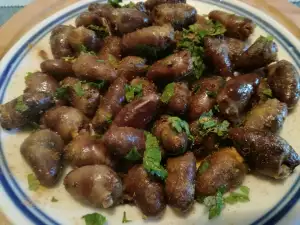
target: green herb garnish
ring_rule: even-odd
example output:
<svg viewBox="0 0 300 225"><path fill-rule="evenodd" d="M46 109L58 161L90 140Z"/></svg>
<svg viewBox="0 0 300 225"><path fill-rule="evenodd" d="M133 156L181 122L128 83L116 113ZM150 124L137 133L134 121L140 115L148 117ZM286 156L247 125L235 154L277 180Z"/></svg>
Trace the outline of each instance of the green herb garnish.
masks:
<svg viewBox="0 0 300 225"><path fill-rule="evenodd" d="M23 96L19 96L17 99L17 101L15 107L16 111L23 113L24 112L28 110L29 108L25 103L23 99Z"/></svg>
<svg viewBox="0 0 300 225"><path fill-rule="evenodd" d="M207 89L206 93L208 97L212 98L216 98L217 97L217 93L213 91L208 91Z"/></svg>
<svg viewBox="0 0 300 225"><path fill-rule="evenodd" d="M136 147L135 147L125 156L125 160L126 159L130 161L137 161L141 159L142 157L140 153L138 152Z"/></svg>
<svg viewBox="0 0 300 225"><path fill-rule="evenodd" d="M161 100L162 102L167 104L170 100L174 94L175 90L175 83L169 83L164 89L163 94L162 92Z"/></svg>
<svg viewBox="0 0 300 225"><path fill-rule="evenodd" d="M39 181L34 174L28 174L27 179L29 190L33 191L37 191L38 190L40 186L40 182Z"/></svg>
<svg viewBox="0 0 300 225"><path fill-rule="evenodd" d="M199 175L203 174L209 167L210 165L208 161L207 160L203 160L200 165L198 169L198 171Z"/></svg>
<svg viewBox="0 0 300 225"><path fill-rule="evenodd" d="M200 84L196 84L193 88L192 92L195 94L201 89L201 85Z"/></svg>
<svg viewBox="0 0 300 225"><path fill-rule="evenodd" d="M179 48L189 50L192 56L193 64L196 78L199 79L205 69L205 65L203 60L204 56L204 37L207 36L214 36L219 35L225 33L226 29L225 28L221 23L208 20L208 25L209 23L212 27L208 30L203 30L200 26L196 24L192 25L189 26L189 29L184 29L182 32L182 38L178 45Z"/></svg>
<svg viewBox="0 0 300 225"><path fill-rule="evenodd" d="M82 83L81 82L77 82L74 86L74 90L77 96L82 97L84 94L85 93L82 87Z"/></svg>
<svg viewBox="0 0 300 225"><path fill-rule="evenodd" d="M133 220L128 220L126 216L126 212L124 210L123 215L122 223L127 223L132 221Z"/></svg>
<svg viewBox="0 0 300 225"><path fill-rule="evenodd" d="M246 202L250 201L249 196L250 189L249 188L245 186L241 186L239 190L241 191L239 192L232 192L228 195L230 196L224 197L224 199L225 203L232 204L234 204L240 202Z"/></svg>
<svg viewBox="0 0 300 225"><path fill-rule="evenodd" d="M130 1L130 3L123 5L122 8L135 8L135 6L136 6L134 2Z"/></svg>
<svg viewBox="0 0 300 225"><path fill-rule="evenodd" d="M62 57L63 60L67 62L73 62L77 59L75 57L71 57L67 56L69 57Z"/></svg>
<svg viewBox="0 0 300 225"><path fill-rule="evenodd" d="M219 122L219 121L213 118L213 112L211 109L210 111L201 115L198 121L199 127L199 134L203 137L210 133L216 133L219 137L226 135L228 131L228 128L230 124L227 120L222 121L224 122Z"/></svg>
<svg viewBox="0 0 300 225"><path fill-rule="evenodd" d="M135 97L141 97L143 93L143 88L142 84L139 84L135 85L126 85L125 87L126 93L125 95L127 102L131 102Z"/></svg>
<svg viewBox="0 0 300 225"><path fill-rule="evenodd" d="M88 82L87 83L87 84L98 89L102 89L106 84L106 81L104 81L98 80L100 81Z"/></svg>
<svg viewBox="0 0 300 225"><path fill-rule="evenodd" d="M219 105L214 105L213 110L215 113L221 112L220 111Z"/></svg>
<svg viewBox="0 0 300 225"><path fill-rule="evenodd" d="M264 37L269 41L273 41L272 42L274 41L274 37L270 35L266 36L268 37Z"/></svg>
<svg viewBox="0 0 300 225"><path fill-rule="evenodd" d="M203 199L203 203L209 210L209 219L211 219L217 216L219 216L221 212L224 207L224 204L223 195L225 191L225 187L220 187L217 192L215 196L208 196Z"/></svg>
<svg viewBox="0 0 300 225"><path fill-rule="evenodd" d="M92 24L87 27L87 28L92 30L96 32L98 34L96 35L103 39L108 36L109 36L109 32L108 31L105 27L102 27Z"/></svg>
<svg viewBox="0 0 300 225"><path fill-rule="evenodd" d="M108 54L108 61L112 66L117 67L118 65L118 61L115 56L111 55L113 54Z"/></svg>
<svg viewBox="0 0 300 225"><path fill-rule="evenodd" d="M179 133L185 132L188 135L190 135L189 124L185 121L181 119L178 117L168 117L168 122L171 123L172 128Z"/></svg>
<svg viewBox="0 0 300 225"><path fill-rule="evenodd" d="M35 73L29 72L27 72L25 78L26 79L31 78L29 77Z"/></svg>
<svg viewBox="0 0 300 225"><path fill-rule="evenodd" d="M123 7L119 4L122 3L122 0L108 0L108 4L109 4L116 8L120 8Z"/></svg>
<svg viewBox="0 0 300 225"><path fill-rule="evenodd" d="M98 213L91 213L93 214L88 214L83 216L82 218L85 220L85 224L88 225L104 225L106 221L106 218L102 215Z"/></svg>
<svg viewBox="0 0 300 225"><path fill-rule="evenodd" d="M54 197L52 197L51 202L58 202L58 200Z"/></svg>
<svg viewBox="0 0 300 225"><path fill-rule="evenodd" d="M273 97L273 94L271 89L269 88L267 88L262 91L262 92L266 97L271 98Z"/></svg>
<svg viewBox="0 0 300 225"><path fill-rule="evenodd" d="M92 51L88 51L87 47L84 45L80 45L80 52L82 52L92 55L96 55L96 53Z"/></svg>
<svg viewBox="0 0 300 225"><path fill-rule="evenodd" d="M67 99L68 95L68 87L63 86L61 87L56 89L56 90L55 94L54 94L56 98L61 99Z"/></svg>
<svg viewBox="0 0 300 225"><path fill-rule="evenodd" d="M157 176L163 180L165 180L168 174L164 167L160 165L162 157L161 156L161 152L159 144L157 138L152 135L151 133L147 132L145 132L146 140L146 149L144 153L143 164L144 167L146 171L153 175Z"/></svg>

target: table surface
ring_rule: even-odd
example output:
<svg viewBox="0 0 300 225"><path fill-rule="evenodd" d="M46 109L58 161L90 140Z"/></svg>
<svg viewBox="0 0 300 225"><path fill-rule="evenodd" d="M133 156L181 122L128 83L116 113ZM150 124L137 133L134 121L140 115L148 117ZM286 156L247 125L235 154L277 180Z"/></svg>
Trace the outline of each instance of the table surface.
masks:
<svg viewBox="0 0 300 225"><path fill-rule="evenodd" d="M0 60L10 47L25 33L36 24L59 10L80 0L36 0L30 4L22 9L3 25L0 28L0 35L1 39L0 46ZM277 21L281 23L293 34L300 39L300 9L285 0L240 0L254 6L265 12L276 19ZM5 218L1 212L0 208L0 225L8 225L10 224Z"/></svg>

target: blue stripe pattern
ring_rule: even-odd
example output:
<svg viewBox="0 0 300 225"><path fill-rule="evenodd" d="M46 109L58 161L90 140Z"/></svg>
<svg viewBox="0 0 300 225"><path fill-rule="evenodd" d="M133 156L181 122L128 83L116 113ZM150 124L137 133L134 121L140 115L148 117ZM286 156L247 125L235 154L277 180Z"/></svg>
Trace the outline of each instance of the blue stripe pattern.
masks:
<svg viewBox="0 0 300 225"><path fill-rule="evenodd" d="M58 225L59 223L47 215L29 199L21 189L9 171L2 148L1 142L0 145L0 163L1 161L0 179L5 191L22 213L35 224L40 225L45 224ZM86 9L87 5L83 5L51 21L45 26L41 32L38 32L31 36L29 40L21 46L10 60L3 73L0 79L0 102L3 102L4 95L9 82L16 69L23 57L27 54L28 50L27 46L30 44L35 44L52 29L58 24L63 23L72 18L82 11ZM251 14L242 8L236 6L228 2L208 0L202 0L202 2L209 3L227 9L243 16L251 18L258 25L263 28L267 32L274 36L276 40L280 43L291 56L300 69L300 52L295 49L288 39L285 37L270 24L262 20L255 15ZM254 222L252 225L264 224L265 225L273 225L283 217L296 203L300 196L300 178L298 178L286 195L280 201L276 206L263 216ZM32 203L32 207L27 207L22 203L25 201Z"/></svg>

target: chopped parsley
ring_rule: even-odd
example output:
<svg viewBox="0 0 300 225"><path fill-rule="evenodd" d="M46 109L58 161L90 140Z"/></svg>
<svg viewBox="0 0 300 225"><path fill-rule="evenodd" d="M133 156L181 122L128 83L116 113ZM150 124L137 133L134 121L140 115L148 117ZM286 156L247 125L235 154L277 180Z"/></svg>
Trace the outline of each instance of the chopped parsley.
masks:
<svg viewBox="0 0 300 225"><path fill-rule="evenodd" d="M264 37L269 41L273 41L272 42L274 41L274 37L270 35L266 36L268 37Z"/></svg>
<svg viewBox="0 0 300 225"><path fill-rule="evenodd" d="M25 78L26 79L31 78L29 77L35 73L29 72L27 72Z"/></svg>
<svg viewBox="0 0 300 225"><path fill-rule="evenodd" d="M134 147L134 148L130 150L130 152L125 156L125 160L126 159L130 161L137 161L141 159L142 157L141 155L138 151L136 147Z"/></svg>
<svg viewBox="0 0 300 225"><path fill-rule="evenodd" d="M98 34L96 35L103 39L108 36L109 36L109 32L108 31L105 27L102 27L92 24L87 27L87 28L92 30L96 32Z"/></svg>
<svg viewBox="0 0 300 225"><path fill-rule="evenodd" d="M190 25L188 29L184 29L182 32L182 38L180 42L178 43L178 47L181 49L185 49L189 50L192 56L193 64L195 72L195 76L198 80L199 79L203 73L205 69L205 65L203 60L204 56L204 37L207 36L214 36L219 35L225 33L226 29L225 28L221 23L208 20L208 24L210 24L211 28L207 30L203 30L198 24Z"/></svg>
<svg viewBox="0 0 300 225"><path fill-rule="evenodd" d="M75 57L71 57L67 56L69 57L62 57L63 60L67 62L73 62L77 59Z"/></svg>
<svg viewBox="0 0 300 225"><path fill-rule="evenodd" d="M201 85L200 84L196 84L193 88L192 92L195 94L201 89Z"/></svg>
<svg viewBox="0 0 300 225"><path fill-rule="evenodd" d="M119 4L122 3L122 0L108 0L108 4L109 4L116 8L120 8L123 7Z"/></svg>
<svg viewBox="0 0 300 225"><path fill-rule="evenodd" d="M135 85L126 85L125 87L126 93L125 95L127 102L131 102L135 97L141 97L143 93L143 88L142 84L139 84Z"/></svg>
<svg viewBox="0 0 300 225"><path fill-rule="evenodd" d="M262 91L262 92L266 97L271 98L273 97L273 94L271 89L269 88L267 88Z"/></svg>
<svg viewBox="0 0 300 225"><path fill-rule="evenodd" d="M98 59L98 60L95 61L97 62L105 63L105 60Z"/></svg>
<svg viewBox="0 0 300 225"><path fill-rule="evenodd" d="M160 179L165 180L168 174L164 167L160 165L162 157L160 147L157 138L150 133L149 132L145 132L146 140L146 149L144 153L143 164L144 167L146 171L153 175L157 175Z"/></svg>
<svg viewBox="0 0 300 225"><path fill-rule="evenodd" d="M201 175L209 168L210 164L207 160L203 160L200 165L197 172L200 176Z"/></svg>
<svg viewBox="0 0 300 225"><path fill-rule="evenodd" d="M63 86L58 88L57 87L55 94L54 94L56 98L61 99L67 99L68 97L68 87Z"/></svg>
<svg viewBox="0 0 300 225"><path fill-rule="evenodd" d="M92 55L96 55L96 53L92 51L88 51L87 47L84 45L80 45L80 52L82 52Z"/></svg>
<svg viewBox="0 0 300 225"><path fill-rule="evenodd" d="M200 117L198 121L199 130L199 134L203 137L210 133L215 133L219 136L221 137L226 135L228 131L228 128L230 124L227 120L225 120L222 122L218 121L218 120L213 118L213 112L211 109L209 112L203 113Z"/></svg>
<svg viewBox="0 0 300 225"><path fill-rule="evenodd" d="M77 96L82 97L84 94L85 93L82 87L82 83L81 82L77 82L74 86L73 88Z"/></svg>
<svg viewBox="0 0 300 225"><path fill-rule="evenodd" d="M161 100L162 102L167 104L173 96L175 91L175 83L169 83L164 89L163 94L162 92Z"/></svg>
<svg viewBox="0 0 300 225"><path fill-rule="evenodd" d="M28 110L29 108L25 103L23 99L23 96L19 96L17 99L17 101L15 107L16 111L23 113L24 112Z"/></svg>
<svg viewBox="0 0 300 225"><path fill-rule="evenodd" d="M207 89L206 93L208 97L212 98L216 98L217 97L217 93L213 91L208 91Z"/></svg>
<svg viewBox="0 0 300 225"><path fill-rule="evenodd" d="M179 133L185 132L188 135L190 135L189 124L185 121L181 119L178 117L168 117L168 121L171 125L173 129Z"/></svg>
<svg viewBox="0 0 300 225"><path fill-rule="evenodd" d="M215 113L221 112L220 111L219 105L214 105L213 110Z"/></svg>
<svg viewBox="0 0 300 225"><path fill-rule="evenodd" d="M225 203L232 204L234 204L240 202L248 202L250 201L249 196L250 189L249 188L245 186L241 186L239 189L239 192L232 192L228 195L230 196L224 197L224 199Z"/></svg>
<svg viewBox="0 0 300 225"><path fill-rule="evenodd" d="M58 202L58 200L54 197L52 197L51 202Z"/></svg>
<svg viewBox="0 0 300 225"><path fill-rule="evenodd" d="M112 114L107 114L106 118L106 122L109 124L111 124L113 122L112 119Z"/></svg>
<svg viewBox="0 0 300 225"><path fill-rule="evenodd" d="M135 8L135 6L136 6L134 2L130 1L129 3L122 6L122 8Z"/></svg>
<svg viewBox="0 0 300 225"><path fill-rule="evenodd" d="M88 82L87 83L87 84L98 89L102 89L106 84L106 81L104 81L98 80L100 81Z"/></svg>
<svg viewBox="0 0 300 225"><path fill-rule="evenodd" d="M132 221L130 220L128 220L126 214L125 210L123 213L123 216L122 223L127 223Z"/></svg>
<svg viewBox="0 0 300 225"><path fill-rule="evenodd" d="M91 213L93 214L88 214L81 217L85 220L85 224L88 225L104 225L106 221L106 217L105 217L102 215L98 213Z"/></svg>
<svg viewBox="0 0 300 225"><path fill-rule="evenodd" d="M118 61L115 56L111 55L113 54L108 54L108 61L112 66L117 67L118 65Z"/></svg>
<svg viewBox="0 0 300 225"><path fill-rule="evenodd" d="M211 219L220 215L222 210L223 210L225 203L224 205L223 195L225 191L225 189L224 187L219 187L215 196L208 196L203 199L203 204L208 208L209 212L209 219Z"/></svg>
<svg viewBox="0 0 300 225"><path fill-rule="evenodd" d="M40 182L39 181L34 174L28 174L27 179L29 190L33 191L37 191L38 190L40 186Z"/></svg>

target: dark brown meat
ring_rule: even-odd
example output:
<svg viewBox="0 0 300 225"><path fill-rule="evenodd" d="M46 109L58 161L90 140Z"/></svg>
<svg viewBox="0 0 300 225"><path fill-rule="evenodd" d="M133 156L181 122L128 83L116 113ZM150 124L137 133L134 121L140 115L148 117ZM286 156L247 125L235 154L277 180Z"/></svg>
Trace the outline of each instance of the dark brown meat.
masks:
<svg viewBox="0 0 300 225"><path fill-rule="evenodd" d="M195 188L197 197L210 196L215 195L218 189L225 186L225 190L228 191L241 185L244 179L247 172L247 167L245 166L243 158L239 154L234 148L225 148L205 158L201 163L198 169L196 176L196 186Z"/></svg>
<svg viewBox="0 0 300 225"><path fill-rule="evenodd" d="M191 93L189 89L187 84L182 82L178 82L174 83L174 88L173 94L167 102L167 111L175 115L184 115L186 112L188 108L189 102L189 100Z"/></svg>
<svg viewBox="0 0 300 225"><path fill-rule="evenodd" d="M247 47L245 42L238 39L226 37L224 37L224 43L227 47L228 49L228 53L230 60L233 65L234 68L235 66L235 64L242 53L247 50Z"/></svg>
<svg viewBox="0 0 300 225"><path fill-rule="evenodd" d="M64 181L64 185L66 189L74 198L90 204L93 206L103 208L108 208L118 204L121 200L123 188L121 180L115 172L109 167L105 165L89 165L87 166L81 167L72 171L65 177Z"/></svg>
<svg viewBox="0 0 300 225"><path fill-rule="evenodd" d="M135 56L127 56L121 60L118 66L117 73L118 76L125 76L129 81L133 79L138 76L144 76L146 73L148 69L148 67L146 64L146 60L142 58Z"/></svg>
<svg viewBox="0 0 300 225"><path fill-rule="evenodd" d="M155 6L166 3L174 4L181 3L186 3L186 0L148 0L145 2L145 6L147 10L151 11Z"/></svg>
<svg viewBox="0 0 300 225"><path fill-rule="evenodd" d="M284 139L277 135L267 131L262 131L253 129L239 128L232 128L229 132L229 136L234 142L239 152L245 159L250 168L251 169L256 171L267 176L277 179L283 179L287 177L292 173L296 166L300 165L300 157L295 151Z"/></svg>
<svg viewBox="0 0 300 225"><path fill-rule="evenodd" d="M224 25L226 29L226 33L225 34L226 36L235 38L240 39L244 41L254 32L255 26L251 19L250 19L233 14L218 10L214 10L209 13L209 18L215 21L217 21Z"/></svg>
<svg viewBox="0 0 300 225"><path fill-rule="evenodd" d="M188 135L185 131L179 132L172 126L171 117L169 116L162 116L159 120L155 122L153 129L153 133L157 138L160 142L166 154L171 155L176 155L183 154L187 149L189 140L188 139Z"/></svg>
<svg viewBox="0 0 300 225"><path fill-rule="evenodd" d="M174 4L170 3L164 3L166 4L161 4L157 6L153 9L151 13L153 20L154 24L157 25L171 24L175 30L181 30L184 28L188 28L188 26L195 23L196 21L197 10L193 7L187 4L183 3Z"/></svg>
<svg viewBox="0 0 300 225"><path fill-rule="evenodd" d="M244 126L246 128L251 128L261 130L271 131L275 133L281 128L284 122L284 121L288 114L288 109L286 104L281 102L276 99L268 99L267 101L259 104L252 109L248 114L245 121Z"/></svg>
<svg viewBox="0 0 300 225"><path fill-rule="evenodd" d="M46 130L39 130L32 133L25 140L22 144L20 149L23 156L30 166L34 172L37 178L41 184L47 187L51 187L57 183L63 166L62 162L62 158L64 143L60 136L53 132L49 130L45 129Z"/></svg>
<svg viewBox="0 0 300 225"><path fill-rule="evenodd" d="M74 137L78 134L79 130L80 130L86 126L89 121L85 116L83 113L82 113L77 109L70 107L65 106L61 106L59 107L55 107L47 111L43 116L41 120L41 124L50 129L58 133L66 143L70 141Z"/></svg>
<svg viewBox="0 0 300 225"><path fill-rule="evenodd" d="M144 27L150 26L151 24L151 18L145 13L140 11L135 8L116 8L118 9L114 9L107 19L110 21L114 28L116 33L122 35L133 32Z"/></svg>
<svg viewBox="0 0 300 225"><path fill-rule="evenodd" d="M64 149L64 159L68 161L73 167L80 167L88 165L93 165L97 164L102 165L106 165L110 167L114 167L115 163L110 153L104 144L102 140L90 135L88 132L82 132L72 140Z"/></svg>
<svg viewBox="0 0 300 225"><path fill-rule="evenodd" d="M267 79L273 94L273 95L281 101L287 104L289 108L293 108L297 103L300 97L300 75L294 65L289 62L285 60L282 60L271 66L268 69L268 77Z"/></svg>
<svg viewBox="0 0 300 225"><path fill-rule="evenodd" d="M229 54L229 48L222 37L216 37L218 38L210 37L209 36L204 38L204 43L205 53L206 57L210 60L216 71L218 73L225 77L232 76L233 74L233 67Z"/></svg>
<svg viewBox="0 0 300 225"><path fill-rule="evenodd" d="M147 173L144 169L142 165L137 165L130 169L124 180L125 191L124 192L127 198L134 201L135 203L140 209L145 216L156 216L162 213L166 207L166 203L164 193L164 188L162 184L157 181Z"/></svg>
<svg viewBox="0 0 300 225"><path fill-rule="evenodd" d="M174 37L174 30L172 26L168 25L162 26L152 26L144 28L131 33L125 34L122 38L122 50L125 55L135 55L148 58L156 59L170 48L174 46L175 42Z"/></svg>
<svg viewBox="0 0 300 225"><path fill-rule="evenodd" d="M160 104L159 97L159 96L155 94L151 94L137 99L133 101L128 104L123 108L121 110L114 119L113 124L120 127L124 127L124 126L137 128L140 129L145 129L146 127L152 120L155 116L158 110Z"/></svg>
<svg viewBox="0 0 300 225"><path fill-rule="evenodd" d="M116 36L109 36L104 39L104 43L102 48L101 49L98 54L99 58L100 59L104 60L108 60L112 57L116 59L117 61L121 59L121 38Z"/></svg>
<svg viewBox="0 0 300 225"><path fill-rule="evenodd" d="M198 81L194 83L192 88L194 92L189 101L189 106L188 115L190 120L192 121L197 119L205 112L207 112L213 108L216 104L216 97L221 89L225 85L225 81L222 77L218 76L211 76L213 77L203 78Z"/></svg>
<svg viewBox="0 0 300 225"><path fill-rule="evenodd" d="M143 130L141 130L129 127L117 127L113 126L104 134L103 139L103 140L105 144L112 154L117 156L120 157L126 157L130 151L137 151L142 157L145 150L145 143L146 139Z"/></svg>
<svg viewBox="0 0 300 225"><path fill-rule="evenodd" d="M39 120L39 118L42 114L42 113L50 108L54 105L54 101L53 96L46 93L38 92L31 93L26 93L0 106L0 123L3 129L7 129L8 130L17 128L21 128L31 122L35 122Z"/></svg>
<svg viewBox="0 0 300 225"><path fill-rule="evenodd" d="M219 106L220 111L226 119L230 120L230 121L235 123L239 123L242 116L246 108L249 104L252 96L255 92L260 82L260 77L256 74L244 74L246 75L241 75L237 77L233 78L226 83L224 88L220 91L217 97L217 102Z"/></svg>
<svg viewBox="0 0 300 225"><path fill-rule="evenodd" d="M58 59L62 57L69 57L74 56L74 53L71 46L68 41L68 36L70 33L74 28L73 26L62 25L58 25L52 30L50 38L50 44L52 53L54 57L54 58Z"/></svg>
<svg viewBox="0 0 300 225"><path fill-rule="evenodd" d="M116 71L110 63L104 60L99 60L96 56L88 54L81 54L74 63L72 68L75 73L75 74L79 79L95 81L99 80L104 81L112 82L116 79L117 75Z"/></svg>
<svg viewBox="0 0 300 225"><path fill-rule="evenodd" d="M102 132L107 129L112 122L112 121L122 108L125 102L125 89L127 82L126 78L122 76L116 79L111 85L106 93L102 99L101 99L99 107L92 121L92 124L94 128L95 129L101 132Z"/></svg>
<svg viewBox="0 0 300 225"><path fill-rule="evenodd" d="M49 74L54 77L57 81L60 81L67 77L72 77L75 75L73 70L72 67L72 62L69 61L64 59L49 59L41 63L40 67L41 67L42 72Z"/></svg>
<svg viewBox="0 0 300 225"><path fill-rule="evenodd" d="M168 158L167 162L167 166L168 176L166 180L165 189L167 202L170 206L180 210L180 211L185 212L191 208L194 202L195 187L196 167L196 159L192 152L188 152L184 155L173 158Z"/></svg>
<svg viewBox="0 0 300 225"><path fill-rule="evenodd" d="M67 77L67 78L62 81L61 81L60 85L67 88L68 92L68 99L71 105L75 108L79 110L87 116L89 117L93 117L97 109L100 99L100 92L98 88L92 86L92 84L82 82L78 79L71 77ZM78 86L80 91L79 93L78 88Z"/></svg>
<svg viewBox="0 0 300 225"><path fill-rule="evenodd" d="M88 29L83 26L82 26L72 30L68 35L68 42L71 46L74 51L78 53L84 50L97 52L100 48L102 44L102 40L98 38L95 32L95 31Z"/></svg>
<svg viewBox="0 0 300 225"><path fill-rule="evenodd" d="M173 54L169 56L154 63L149 69L147 75L148 79L158 82L163 83L169 83L169 82L181 80L185 78L193 73L193 66L192 57L189 51L184 50Z"/></svg>
<svg viewBox="0 0 300 225"><path fill-rule="evenodd" d="M52 94L54 94L57 88L58 88L58 84L56 80L52 77L45 73L38 72L34 72L36 73L29 74L25 79L26 88L25 88L24 92L33 92L31 93L38 92L42 92Z"/></svg>
<svg viewBox="0 0 300 225"><path fill-rule="evenodd" d="M273 40L272 38L266 37L261 36L240 56L236 63L236 68L239 70L246 71L246 72L255 70L264 67L277 60L277 54L278 50L277 45Z"/></svg>

